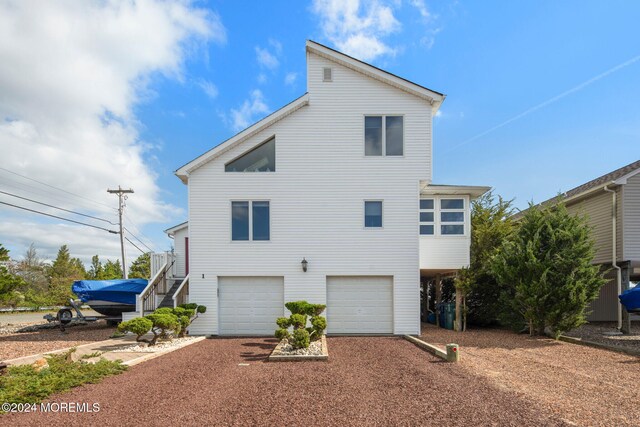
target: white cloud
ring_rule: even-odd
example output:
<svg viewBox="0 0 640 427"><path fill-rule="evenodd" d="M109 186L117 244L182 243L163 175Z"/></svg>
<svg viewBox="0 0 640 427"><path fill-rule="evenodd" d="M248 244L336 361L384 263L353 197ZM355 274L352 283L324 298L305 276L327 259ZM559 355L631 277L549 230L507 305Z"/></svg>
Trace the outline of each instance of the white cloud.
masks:
<svg viewBox="0 0 640 427"><path fill-rule="evenodd" d="M218 16L210 11L192 6L189 1L68 1L44 2L27 0L0 3L0 155L0 166L114 207L115 197L106 193L107 188L121 185L136 190L127 203L128 214L140 225L155 221L164 221L176 214L177 209L162 201L161 190L156 183L157 173L147 160L153 147L141 140L134 106L152 96L151 81L158 76L182 80L184 62L188 54L195 53L199 45L211 41L225 43L225 30ZM114 236L85 227L71 226L64 230L58 225L37 227L39 217L14 214L10 207L1 210L3 228L0 232L4 243L15 248L15 244L46 241L55 246L65 243L90 245L94 254L112 250ZM61 192L45 191L38 184L8 180L6 174L0 176L3 187L36 198L66 207L113 218L113 210Z"/></svg>
<svg viewBox="0 0 640 427"><path fill-rule="evenodd" d="M256 54L256 58L259 65L263 67L271 70L275 70L279 65L279 61L275 55L269 52L269 50L258 46L255 47Z"/></svg>
<svg viewBox="0 0 640 427"><path fill-rule="evenodd" d="M219 93L216 85L208 80L201 79L196 82L197 84L209 98L214 99L218 96Z"/></svg>
<svg viewBox="0 0 640 427"><path fill-rule="evenodd" d="M431 18L431 14L426 6L424 0L411 0L410 2L412 6L416 8L423 19L428 20Z"/></svg>
<svg viewBox="0 0 640 427"><path fill-rule="evenodd" d="M263 95L261 91L255 88L250 94L249 99L245 100L238 109L231 109L230 116L230 123L234 130L239 131L254 123L260 116L264 116L270 112L269 108L266 103Z"/></svg>
<svg viewBox="0 0 640 427"><path fill-rule="evenodd" d="M295 83L297 79L298 75L298 73L294 72L290 72L285 75L284 83L288 86L293 86Z"/></svg>
<svg viewBox="0 0 640 427"><path fill-rule="evenodd" d="M364 3L359 0L314 0L312 9L320 19L320 25L325 37L329 39L340 51L366 61L373 60L384 55L394 55L398 50L385 42L384 38L400 30L402 24L395 18L392 8L376 0Z"/></svg>
<svg viewBox="0 0 640 427"><path fill-rule="evenodd" d="M257 79L258 83L263 84L267 82L267 77L265 73L260 73L257 77Z"/></svg>

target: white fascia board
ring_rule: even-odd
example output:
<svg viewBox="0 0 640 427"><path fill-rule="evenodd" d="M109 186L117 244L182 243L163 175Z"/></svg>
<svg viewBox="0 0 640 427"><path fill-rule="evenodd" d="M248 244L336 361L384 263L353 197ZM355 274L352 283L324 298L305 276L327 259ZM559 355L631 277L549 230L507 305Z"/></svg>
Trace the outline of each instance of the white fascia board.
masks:
<svg viewBox="0 0 640 427"><path fill-rule="evenodd" d="M640 173L640 168L639 168L615 180L614 183L618 185L623 185L627 184L628 179Z"/></svg>
<svg viewBox="0 0 640 427"><path fill-rule="evenodd" d="M188 228L188 221L185 222L172 227L165 230L163 231L167 234L171 236L171 235L175 234L175 232L179 231L185 228Z"/></svg>
<svg viewBox="0 0 640 427"><path fill-rule="evenodd" d="M472 198L478 198L492 189L491 187L485 186L469 186L447 185L433 185L427 184L421 186L421 195L468 195Z"/></svg>
<svg viewBox="0 0 640 427"><path fill-rule="evenodd" d="M261 131L265 129L305 106L309 104L309 94L307 93L261 120L252 125L200 156L176 170L175 175L179 177L185 184L188 182L188 177L191 172L216 158Z"/></svg>
<svg viewBox="0 0 640 427"><path fill-rule="evenodd" d="M312 41L308 40L306 43L306 50L315 54L375 79L426 100L432 105L434 115L447 95L445 95L431 90L414 83L344 54Z"/></svg>

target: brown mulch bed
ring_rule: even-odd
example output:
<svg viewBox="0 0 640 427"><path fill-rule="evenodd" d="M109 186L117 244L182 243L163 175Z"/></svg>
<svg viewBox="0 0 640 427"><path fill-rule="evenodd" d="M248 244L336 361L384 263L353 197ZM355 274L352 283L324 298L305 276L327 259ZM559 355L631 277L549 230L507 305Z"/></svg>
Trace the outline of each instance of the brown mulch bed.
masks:
<svg viewBox="0 0 640 427"><path fill-rule="evenodd" d="M467 371L485 378L497 387L524 395L528 401L535 402L548 412L578 425L601 426L637 426L640 419L639 393L637 384L640 377L640 358L610 351L566 343L547 338L535 338L505 330L491 329L479 329L458 333L429 325L423 325L422 338L429 343L443 346L447 343L455 342L461 346L461 361L459 365Z"/></svg>
<svg viewBox="0 0 640 427"><path fill-rule="evenodd" d="M41 330L36 332L19 333L17 332L0 335L0 361L71 347L107 339L115 332L115 327L106 326L106 322L101 320L81 326L76 326L68 328L63 333L58 329Z"/></svg>
<svg viewBox="0 0 640 427"><path fill-rule="evenodd" d="M630 334L609 336L602 333L617 331L617 322L594 322L586 324L564 334L567 336L584 339L584 340L616 347L624 349L640 350L640 322L634 320L631 324Z"/></svg>
<svg viewBox="0 0 640 427"><path fill-rule="evenodd" d="M505 425L522 426L563 425L560 421L540 412L538 407L512 391L498 389L488 381L471 373L457 365L444 363L401 338L388 337L328 338L332 360L321 364L310 362L269 363L265 360L278 342L274 339L254 338L205 340L185 348L133 367L122 375L107 378L99 384L89 384L55 396L52 402L69 402L100 403L100 412L91 414L73 413L53 413L9 414L2 421L8 425L99 425L103 426L146 425L258 425L262 426L305 425L323 426L380 425Z"/></svg>

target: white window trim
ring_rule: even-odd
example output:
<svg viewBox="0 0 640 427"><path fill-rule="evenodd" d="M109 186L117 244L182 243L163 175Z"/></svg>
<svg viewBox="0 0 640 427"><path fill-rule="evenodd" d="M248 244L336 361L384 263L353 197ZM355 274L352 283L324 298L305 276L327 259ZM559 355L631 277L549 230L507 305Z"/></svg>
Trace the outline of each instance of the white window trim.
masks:
<svg viewBox="0 0 640 427"><path fill-rule="evenodd" d="M366 158L379 158L383 157L388 158L405 158L405 136L406 122L404 114L396 114L390 113L388 114L367 114L363 115L362 123L363 135L362 139L363 145L363 156ZM386 117L403 117L402 148L402 155L391 155L387 156L386 151ZM366 125L365 121L367 117L382 117L382 155L366 155Z"/></svg>
<svg viewBox="0 0 640 427"><path fill-rule="evenodd" d="M232 199L229 203L229 210L230 214L229 221L229 241L234 244L259 243L268 243L272 241L272 203L270 199ZM269 240L253 240L253 202L269 202ZM249 239L245 240L233 240L233 202L247 202L249 205Z"/></svg>
<svg viewBox="0 0 640 427"><path fill-rule="evenodd" d="M420 197L421 200L426 199L430 199L434 200L434 222L423 222L419 221L419 225L434 225L434 234L429 235L421 234L418 226L418 233L421 238L436 238L453 239L468 238L470 235L470 200L468 195L453 195L441 196L431 195L433 196L425 195ZM462 222L445 222L441 221L441 212L463 212L464 217ZM441 200L449 200L452 199L462 199L464 204L463 209L441 209ZM463 225L463 234L441 234L441 225ZM431 212L432 210L424 209L419 209L419 212Z"/></svg>
<svg viewBox="0 0 640 427"><path fill-rule="evenodd" d="M364 230L379 230L384 229L385 217L384 208L385 204L383 199L364 199L362 205L362 225ZM382 206L382 210L381 212L382 216L381 227L375 227L371 226L371 227L366 226L366 202L380 202Z"/></svg>

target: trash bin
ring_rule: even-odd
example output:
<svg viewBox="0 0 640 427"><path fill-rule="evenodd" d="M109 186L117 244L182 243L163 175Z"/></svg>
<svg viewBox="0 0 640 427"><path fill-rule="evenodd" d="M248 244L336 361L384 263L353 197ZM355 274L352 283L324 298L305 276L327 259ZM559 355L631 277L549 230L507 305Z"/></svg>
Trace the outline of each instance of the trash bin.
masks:
<svg viewBox="0 0 640 427"><path fill-rule="evenodd" d="M441 326L447 329L454 330L455 312L455 303L443 303L441 306Z"/></svg>

